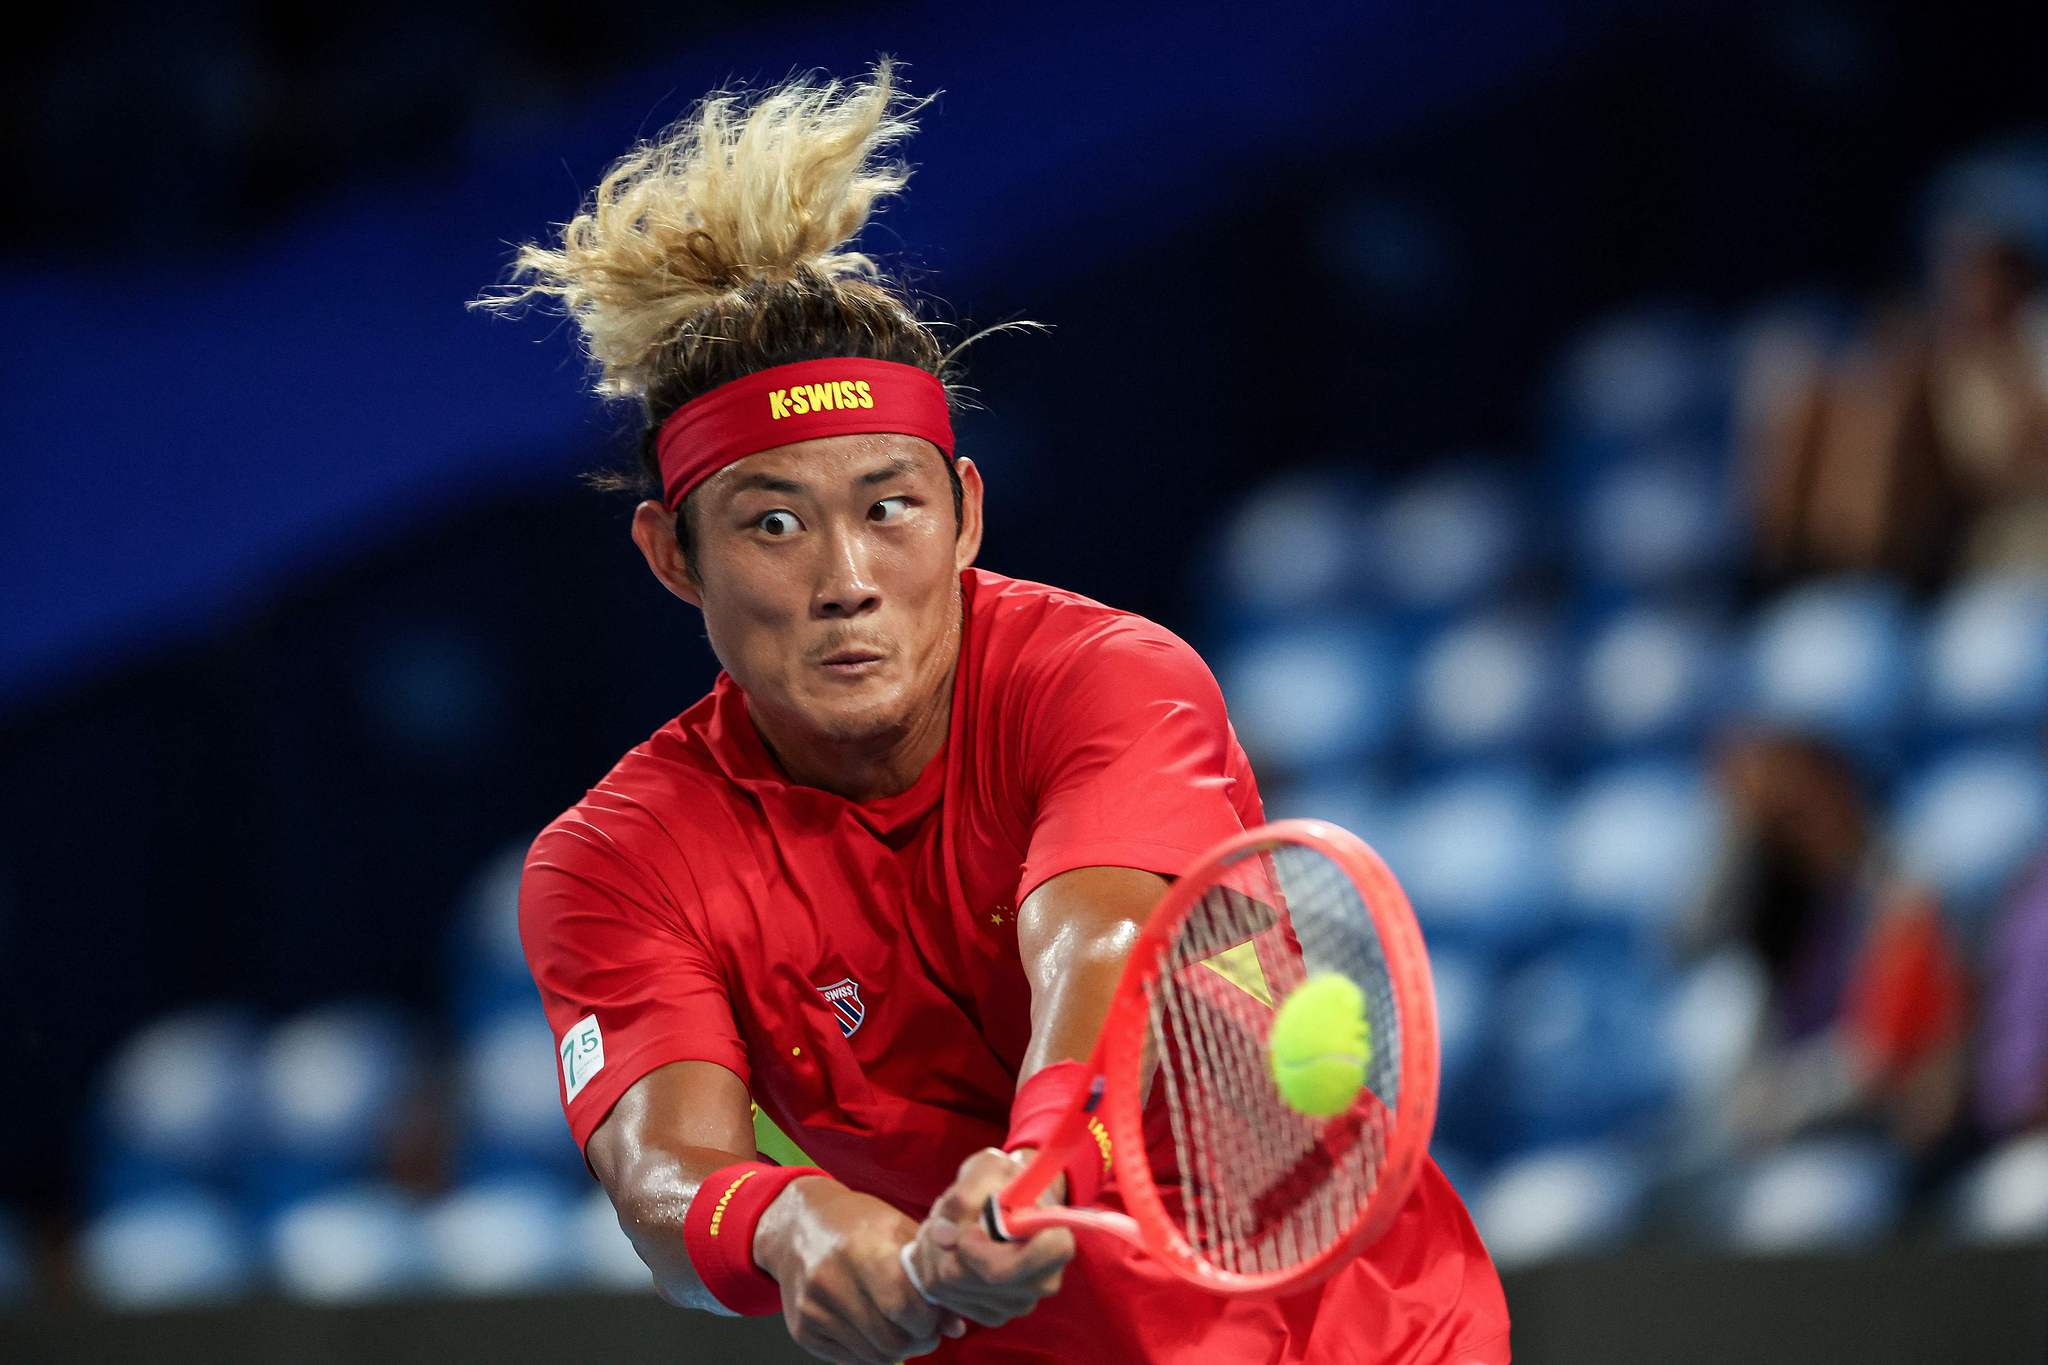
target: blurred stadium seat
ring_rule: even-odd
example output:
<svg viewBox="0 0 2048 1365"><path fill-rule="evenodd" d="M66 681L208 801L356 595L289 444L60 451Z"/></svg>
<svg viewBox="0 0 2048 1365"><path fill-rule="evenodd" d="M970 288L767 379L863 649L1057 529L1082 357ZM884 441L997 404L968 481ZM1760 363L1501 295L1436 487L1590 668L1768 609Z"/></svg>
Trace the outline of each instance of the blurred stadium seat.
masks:
<svg viewBox="0 0 2048 1365"><path fill-rule="evenodd" d="M1569 799L1560 818L1559 846L1566 905L1575 917L1648 931L1657 939L1706 879L1720 836L1720 813L1711 788L1697 767L1672 760L1617 765L1592 773Z"/></svg>
<svg viewBox="0 0 2048 1365"><path fill-rule="evenodd" d="M1843 1136L1802 1139L1754 1159L1735 1175L1732 1200L1724 1233L1732 1246L1757 1253L1864 1246L1891 1233L1902 1210L1904 1163L1896 1149L1877 1139Z"/></svg>
<svg viewBox="0 0 2048 1365"><path fill-rule="evenodd" d="M1411 709L1414 739L1426 761L1447 763L1543 754L1560 740L1567 688L1557 645L1545 623L1525 614L1486 614L1457 622L1435 636L1422 649L1413 667Z"/></svg>
<svg viewBox="0 0 2048 1365"><path fill-rule="evenodd" d="M1368 541L1374 594L1397 613L1431 616L1453 611L1490 598L1502 588L1527 556L1527 529L1517 492L1503 475L1478 465L1461 462L1428 473L1388 497L1377 510Z"/></svg>
<svg viewBox="0 0 2048 1365"><path fill-rule="evenodd" d="M8 1210L0 1209L0 1311L6 1311L20 1306L28 1300L34 1278L27 1239L19 1222Z"/></svg>
<svg viewBox="0 0 2048 1365"><path fill-rule="evenodd" d="M1359 476L1348 470L1305 472L1263 486L1233 512L1223 530L1220 555L1204 565L1215 573L1217 594L1231 613L1247 619L1261 620L1340 610L1354 604L1362 571L1360 555L1366 498Z"/></svg>
<svg viewBox="0 0 2048 1365"><path fill-rule="evenodd" d="M1656 749L1691 748L1727 704L1728 669L1725 634L1706 612L1678 607L1636 606L1614 613L1592 631L1579 658L1579 712L1585 737L1595 754L1614 755Z"/></svg>
<svg viewBox="0 0 2048 1365"><path fill-rule="evenodd" d="M424 1225L415 1199L388 1184L368 1183L335 1189L291 1204L272 1220L267 1237L272 1278L286 1296L318 1303L359 1302L418 1291L428 1267Z"/></svg>
<svg viewBox="0 0 2048 1365"><path fill-rule="evenodd" d="M585 1166L562 1115L553 1037L537 999L525 1008L502 1012L469 1033L461 1043L457 1084L460 1114L458 1168L466 1179L489 1178L545 1171L562 1180L584 1179Z"/></svg>
<svg viewBox="0 0 2048 1365"><path fill-rule="evenodd" d="M1508 1160L1479 1186L1472 1204L1473 1218L1497 1264L1508 1270L1553 1258L1608 1249L1623 1243L1639 1225L1648 1184L1647 1168L1639 1155L1614 1144L1597 1142L1528 1153Z"/></svg>
<svg viewBox="0 0 2048 1365"><path fill-rule="evenodd" d="M573 1207L571 1232L573 1261L587 1283L598 1287L645 1292L652 1282L651 1273L621 1227L610 1197L600 1188L594 1188Z"/></svg>
<svg viewBox="0 0 2048 1365"><path fill-rule="evenodd" d="M1551 407L1553 426L1581 451L1606 460L1666 439L1692 439L1713 434L1724 419L1728 384L1726 343L1701 319L1678 307L1647 305L1594 324L1567 350L1554 381Z"/></svg>
<svg viewBox="0 0 2048 1365"><path fill-rule="evenodd" d="M1970 1242L2005 1242L2048 1237L2048 1132L2039 1132L2008 1142L1981 1159L1959 1182L1954 1210L1953 1231Z"/></svg>
<svg viewBox="0 0 2048 1365"><path fill-rule="evenodd" d="M119 1309L151 1309L231 1300L248 1291L257 1280L257 1268L246 1228L226 1199L197 1187L169 1188L117 1204L84 1225L78 1240L78 1270L85 1292L103 1304Z"/></svg>
<svg viewBox="0 0 2048 1365"><path fill-rule="evenodd" d="M462 892L452 924L448 952L453 1014L458 1028L469 1029L500 1012L525 1008L539 999L526 964L518 927L518 892L529 838L522 837L501 848L477 868Z"/></svg>
<svg viewBox="0 0 2048 1365"><path fill-rule="evenodd" d="M1663 1030L1663 982L1635 951L1606 939L1574 938L1558 944L1507 977L1495 995L1501 1067L1495 1083L1501 1102L1501 1135L1513 1148L1537 1148L1616 1136L1655 1114L1673 1093L1673 1064Z"/></svg>
<svg viewBox="0 0 2048 1365"><path fill-rule="evenodd" d="M318 1007L274 1027L258 1057L259 1094L256 1115L260 1149L252 1164L254 1194L266 1206L313 1193L323 1187L368 1176L385 1155L416 1084L417 1048L396 1011L387 1006L359 1002Z"/></svg>
<svg viewBox="0 0 2048 1365"><path fill-rule="evenodd" d="M556 1287L572 1270L577 1243L571 1222L569 1202L554 1181L528 1177L505 1177L463 1187L430 1205L423 1216L431 1283L458 1294L505 1294Z"/></svg>
<svg viewBox="0 0 2048 1365"><path fill-rule="evenodd" d="M1730 949L1710 956L1690 968L1667 998L1662 1031L1670 1049L1679 1097L1693 1116L1686 1122L1724 1120L1720 1102L1759 1042L1766 1023L1768 985L1761 965L1747 953Z"/></svg>
<svg viewBox="0 0 2048 1365"><path fill-rule="evenodd" d="M1385 746L1400 718L1400 665L1385 635L1369 626L1331 618L1274 629L1240 640L1223 651L1216 671L1235 725L1254 761L1276 766L1275 776L1351 770Z"/></svg>
<svg viewBox="0 0 2048 1365"><path fill-rule="evenodd" d="M1736 539L1730 503L1713 460L1702 451L1677 447L1649 451L1595 474L1583 497L1576 500L1577 547L1587 585L1600 592L1632 595L1703 583L1729 567Z"/></svg>
<svg viewBox="0 0 2048 1365"><path fill-rule="evenodd" d="M1401 878L1431 943L1450 940L1500 953L1518 952L1550 933L1557 907L1557 869L1548 789L1540 778L1525 767L1502 765L1451 776L1413 790L1393 823L1394 837L1381 851Z"/></svg>
<svg viewBox="0 0 2048 1365"><path fill-rule="evenodd" d="M241 1171L256 1138L248 1117L256 1111L257 1077L248 1062L258 1049L256 1029L247 1011L221 1006L179 1012L147 1025L114 1053L103 1072L95 1115L91 1187L96 1209L162 1189L211 1180L224 1183Z"/></svg>
<svg viewBox="0 0 2048 1365"><path fill-rule="evenodd" d="M2029 747L1976 747L1948 753L1911 779L1899 801L1896 834L1907 873L1933 887L1951 913L1970 925L2019 872L2025 859L2048 839L2048 776L2037 748Z"/></svg>
<svg viewBox="0 0 2048 1365"><path fill-rule="evenodd" d="M1928 624L1922 654L1923 693L1927 718L1935 728L1952 736L1991 733L2031 738L2048 714L2048 579L2030 576L1996 576L1966 580L1947 592Z"/></svg>
<svg viewBox="0 0 2048 1365"><path fill-rule="evenodd" d="M1883 750L1896 738L1913 692L1914 674L1909 651L1910 617L1900 590L1876 580L1838 579L1793 590L1766 607L1756 620L1750 646L1749 703L1756 718L1791 729L1815 732L1862 750Z"/></svg>

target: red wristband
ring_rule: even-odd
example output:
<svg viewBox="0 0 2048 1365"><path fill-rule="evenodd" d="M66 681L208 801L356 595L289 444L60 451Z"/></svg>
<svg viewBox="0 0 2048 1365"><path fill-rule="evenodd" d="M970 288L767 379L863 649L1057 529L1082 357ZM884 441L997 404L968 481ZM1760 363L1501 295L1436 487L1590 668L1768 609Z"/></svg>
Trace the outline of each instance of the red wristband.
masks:
<svg viewBox="0 0 2048 1365"><path fill-rule="evenodd" d="M752 1161L735 1163L713 1173L703 1181L686 1214L684 1234L686 1253L704 1286L720 1304L742 1317L777 1313L782 1305L778 1283L754 1262L752 1248L756 1225L769 1204L792 1180L827 1173L816 1167L787 1167Z"/></svg>
<svg viewBox="0 0 2048 1365"><path fill-rule="evenodd" d="M1065 1060L1048 1065L1032 1075L1017 1091L1013 1101L1010 1128L1003 1145L1006 1152L1025 1147L1041 1148L1052 1139L1065 1117L1088 1097L1097 1077L1089 1067L1077 1061ZM1086 1126L1094 1147L1074 1150L1062 1166L1067 1178L1067 1204L1077 1207L1093 1204L1110 1171L1111 1149L1109 1135L1099 1116L1090 1114Z"/></svg>

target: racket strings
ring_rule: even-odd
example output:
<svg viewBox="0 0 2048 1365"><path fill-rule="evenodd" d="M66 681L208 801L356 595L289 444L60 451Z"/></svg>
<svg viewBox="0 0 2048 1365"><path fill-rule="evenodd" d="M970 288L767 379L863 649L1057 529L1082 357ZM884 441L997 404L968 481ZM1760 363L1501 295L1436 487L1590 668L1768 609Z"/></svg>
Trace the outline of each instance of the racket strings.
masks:
<svg viewBox="0 0 2048 1365"><path fill-rule="evenodd" d="M1309 847L1282 845L1257 850L1228 869L1222 882L1198 900L1165 950L1149 991L1154 1050L1180 1181L1180 1212L1184 1234L1197 1255L1215 1267L1237 1274L1273 1273L1308 1262L1345 1237L1360 1219L1384 1167L1389 1126L1398 1106L1400 1026L1382 947L1355 884L1336 863ZM1269 1070L1266 1042L1274 1006L1311 974L1339 971L1363 992L1372 1048L1364 1090L1348 1111L1329 1120L1302 1115L1282 1101Z"/></svg>

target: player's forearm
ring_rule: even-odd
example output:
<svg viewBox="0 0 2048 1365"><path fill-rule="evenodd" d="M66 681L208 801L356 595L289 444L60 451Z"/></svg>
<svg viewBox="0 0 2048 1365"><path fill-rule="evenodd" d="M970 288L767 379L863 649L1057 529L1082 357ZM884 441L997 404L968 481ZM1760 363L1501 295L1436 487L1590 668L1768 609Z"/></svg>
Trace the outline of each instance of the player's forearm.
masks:
<svg viewBox="0 0 2048 1365"><path fill-rule="evenodd" d="M633 1155L629 1162L606 1181L621 1225L652 1274L657 1291L670 1304L723 1314L728 1312L705 1288L690 1261L685 1244L685 1223L690 1205L703 1181L724 1167L754 1158L752 1153L741 1154L701 1147L665 1147L649 1145Z"/></svg>
<svg viewBox="0 0 2048 1365"><path fill-rule="evenodd" d="M1128 957L1144 921L1166 888L1166 881L1152 874L1123 868L1083 868L1052 879L1028 896L1019 916L1019 946L1032 991L1032 1037L1021 1068L1020 1081L1056 1060L1088 1058L1100 1033Z"/></svg>

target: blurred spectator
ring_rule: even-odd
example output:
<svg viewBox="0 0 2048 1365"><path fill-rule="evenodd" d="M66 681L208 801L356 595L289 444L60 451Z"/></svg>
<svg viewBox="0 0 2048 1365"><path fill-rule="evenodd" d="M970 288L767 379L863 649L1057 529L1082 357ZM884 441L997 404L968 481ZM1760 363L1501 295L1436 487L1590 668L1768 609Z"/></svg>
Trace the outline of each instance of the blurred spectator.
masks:
<svg viewBox="0 0 2048 1365"><path fill-rule="evenodd" d="M1738 735L1721 747L1714 766L1729 810L1724 850L1686 934L1695 949L1710 950L1734 943L1756 957L1767 977L1769 1002L1760 1044L1732 1089L1730 1111L1737 1140L1767 1143L1838 1121L1874 1121L1910 1150L1927 1153L1951 1133L1960 1107L1965 996L1961 963L1931 894L1899 880L1858 776L1845 758L1820 742L1783 735Z"/></svg>
<svg viewBox="0 0 2048 1365"><path fill-rule="evenodd" d="M1921 587L1937 586L1961 567L2048 565L2048 314L2036 293L2037 265L2018 241L1958 223L1939 234L1928 306L1897 304L1883 308L1839 357L1830 357L1820 341L1795 329L1768 332L1752 350L1742 382L1758 568L1768 585L1828 573L1875 572Z"/></svg>
<svg viewBox="0 0 2048 1365"><path fill-rule="evenodd" d="M1985 996L1981 1018L1976 1101L1977 1117L1990 1135L2005 1136L2030 1128L2048 1129L2048 852L2034 863L1993 927L1985 963Z"/></svg>
<svg viewBox="0 0 2048 1365"><path fill-rule="evenodd" d="M1962 560L1972 568L2048 567L2048 307L2040 297L2038 265L2018 241L1958 224L1944 233L1936 264L1937 308L1928 384L1936 441L1964 509L1967 527Z"/></svg>

